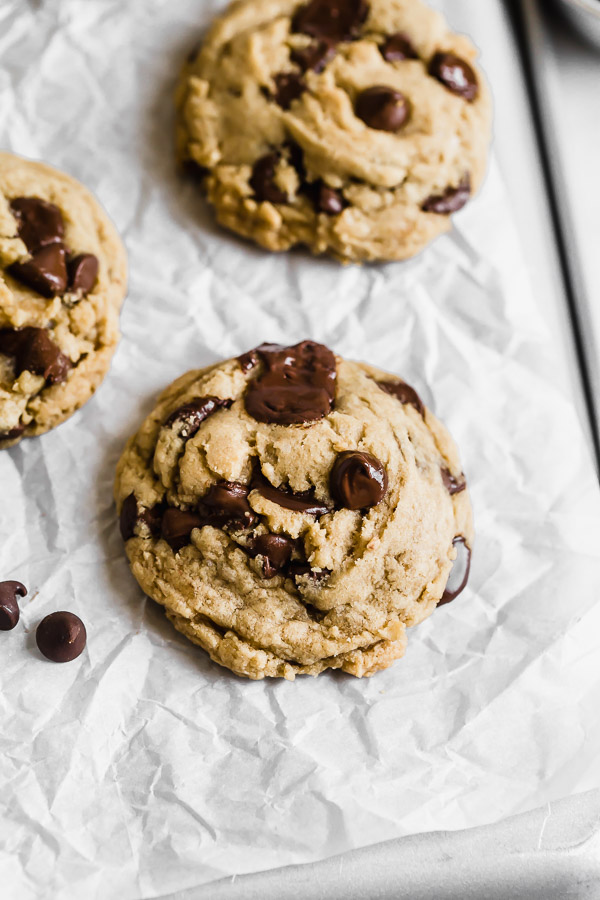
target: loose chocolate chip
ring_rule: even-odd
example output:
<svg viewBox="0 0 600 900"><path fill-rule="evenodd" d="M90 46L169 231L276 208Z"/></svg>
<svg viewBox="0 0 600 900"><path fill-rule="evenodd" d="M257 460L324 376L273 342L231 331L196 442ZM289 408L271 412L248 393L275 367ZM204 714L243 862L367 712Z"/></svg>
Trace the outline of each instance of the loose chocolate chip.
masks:
<svg viewBox="0 0 600 900"><path fill-rule="evenodd" d="M398 33L390 35L380 47L381 54L387 62L393 62L411 59L418 59L418 55L407 35L403 33Z"/></svg>
<svg viewBox="0 0 600 900"><path fill-rule="evenodd" d="M449 90L470 102L478 96L479 88L475 72L467 62L451 52L439 52L434 55L429 64L429 74L438 80Z"/></svg>
<svg viewBox="0 0 600 900"><path fill-rule="evenodd" d="M454 539L453 544L457 552L457 556L454 562L447 584L444 594L438 604L438 606L444 605L454 600L465 588L470 574L471 552L463 536Z"/></svg>
<svg viewBox="0 0 600 900"><path fill-rule="evenodd" d="M316 40L306 47L293 49L290 54L291 60L295 63L305 72L311 70L318 74L322 72L335 55L335 46L328 41L322 40Z"/></svg>
<svg viewBox="0 0 600 900"><path fill-rule="evenodd" d="M254 349L236 358L245 375L260 363L260 358L256 350Z"/></svg>
<svg viewBox="0 0 600 900"><path fill-rule="evenodd" d="M82 253L68 260L67 264L68 282L68 288L69 292L85 296L93 289L98 275L99 264L96 256L88 253Z"/></svg>
<svg viewBox="0 0 600 900"><path fill-rule="evenodd" d="M342 192L330 187L322 181L318 181L306 186L306 191L313 201L316 211L330 216L335 216L341 214L347 205Z"/></svg>
<svg viewBox="0 0 600 900"><path fill-rule="evenodd" d="M22 371L29 371L35 374L42 375L49 384L58 384L64 382L71 367L70 361L49 336L46 329L30 327L20 329L7 329L0 331L0 353L14 357L16 373L20 375Z"/></svg>
<svg viewBox="0 0 600 900"><path fill-rule="evenodd" d="M411 105L407 98L400 92L385 86L374 86L364 91L358 96L355 106L356 115L370 128L393 133L400 131L408 122L411 112Z"/></svg>
<svg viewBox="0 0 600 900"><path fill-rule="evenodd" d="M18 623L20 616L20 612L17 597L24 597L27 593L26 587L21 583L17 581L0 582L0 630L5 631L12 630Z"/></svg>
<svg viewBox="0 0 600 900"><path fill-rule="evenodd" d="M347 451L338 455L330 474L330 491L334 499L340 506L353 510L367 509L378 505L384 497L388 488L388 478L384 467L375 457L367 453L356 451Z"/></svg>
<svg viewBox="0 0 600 900"><path fill-rule="evenodd" d="M195 435L204 421L218 410L222 408L227 408L231 406L232 400L219 398L212 396L193 399L173 412L164 423L164 427L176 427L179 436L187 440Z"/></svg>
<svg viewBox="0 0 600 900"><path fill-rule="evenodd" d="M471 195L471 189L470 176L466 175L457 187L448 187L442 194L430 196L422 205L423 211L442 215L449 215L458 211L464 207L469 200Z"/></svg>
<svg viewBox="0 0 600 900"><path fill-rule="evenodd" d="M466 480L463 474L458 477L454 476L449 469L442 467L441 472L443 483L450 495L453 495L461 492L465 490L467 486Z"/></svg>
<svg viewBox="0 0 600 900"><path fill-rule="evenodd" d="M369 4L363 0L312 0L297 11L292 22L292 30L335 43L354 39L358 37L369 12Z"/></svg>
<svg viewBox="0 0 600 900"><path fill-rule="evenodd" d="M227 526L237 530L250 529L259 519L251 508L247 500L250 489L247 485L235 482L223 481L212 486L201 501L200 508L203 515L204 523L223 528Z"/></svg>
<svg viewBox="0 0 600 900"><path fill-rule="evenodd" d="M16 262L9 266L7 270L12 277L49 299L66 291L67 283L66 252L62 244L54 243L43 247L37 251L28 259L23 262Z"/></svg>
<svg viewBox="0 0 600 900"><path fill-rule="evenodd" d="M425 407L417 392L409 385L402 381L385 381L383 382L378 382L379 387L387 393L395 397L403 404L407 404L411 405L418 411L421 416L425 416Z"/></svg>
<svg viewBox="0 0 600 900"><path fill-rule="evenodd" d="M36 640L38 648L45 657L51 661L61 663L69 662L79 657L85 647L87 638L85 626L79 617L72 613L65 611L58 611L47 616L41 621L36 630Z"/></svg>
<svg viewBox="0 0 600 900"><path fill-rule="evenodd" d="M274 76L275 88L274 98L277 104L285 110L289 109L293 101L300 98L307 89L306 83L301 75L293 72L287 73L280 73Z"/></svg>
<svg viewBox="0 0 600 900"><path fill-rule="evenodd" d="M269 579L274 577L289 563L292 554L296 546L296 541L288 537L274 534L263 534L255 538L252 543L251 550L252 554L256 556L259 555L263 557L263 573L264 577Z"/></svg>
<svg viewBox="0 0 600 900"><path fill-rule="evenodd" d="M285 204L289 201L287 194L277 186L274 180L276 170L280 157L278 153L274 152L264 156L255 162L249 182L250 186L253 190L255 199L259 202L269 202L275 204Z"/></svg>
<svg viewBox="0 0 600 900"><path fill-rule="evenodd" d="M331 511L325 502L317 500L311 492L296 493L280 488L273 487L258 469L254 475L252 482L252 488L256 490L266 499L284 508L313 516L317 518Z"/></svg>
<svg viewBox="0 0 600 900"><path fill-rule="evenodd" d="M304 341L292 347L282 347L278 345L263 345L256 349L264 365L264 372L248 384L245 400L246 411L258 421L271 424L294 425L317 421L330 413L334 405L337 373L335 356L326 346L310 341Z"/></svg>
<svg viewBox="0 0 600 900"><path fill-rule="evenodd" d="M173 507L166 510L162 518L161 527L161 534L163 538L170 546L172 550L176 553L185 546L190 543L191 534L194 528L200 528L204 524L200 517L193 513Z"/></svg>
<svg viewBox="0 0 600 900"><path fill-rule="evenodd" d="M135 528L138 518L137 500L134 493L131 493L123 502L120 515L120 530L123 541L126 542L134 536L135 532Z"/></svg>
<svg viewBox="0 0 600 900"><path fill-rule="evenodd" d="M36 197L20 197L12 200L10 205L11 209L17 220L18 234L25 244L28 250L32 253L47 245L55 243L61 243L64 235L64 224L62 214L59 208L53 204Z"/></svg>

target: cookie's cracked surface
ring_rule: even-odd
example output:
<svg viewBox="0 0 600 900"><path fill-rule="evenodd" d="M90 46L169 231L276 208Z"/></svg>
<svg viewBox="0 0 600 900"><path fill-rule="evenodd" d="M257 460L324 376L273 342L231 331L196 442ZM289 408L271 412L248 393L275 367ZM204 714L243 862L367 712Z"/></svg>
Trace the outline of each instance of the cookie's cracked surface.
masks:
<svg viewBox="0 0 600 900"><path fill-rule="evenodd" d="M366 365L345 361L312 341L289 348L266 345L239 358L184 375L162 394L155 409L128 444L118 465L115 493L123 537L134 576L148 595L163 605L176 628L207 651L215 661L248 678L313 674L336 667L357 676L371 675L405 653L406 627L418 624L442 602L450 602L465 585L473 535L470 503L457 452L447 431L398 378ZM295 424L281 423L282 389L294 414ZM253 415L258 392L260 420Z"/></svg>
<svg viewBox="0 0 600 900"><path fill-rule="evenodd" d="M94 197L78 182L53 168L0 152L0 447L10 446L22 438L40 434L61 423L89 399L106 374L119 337L118 318L126 287L126 254L114 227Z"/></svg>
<svg viewBox="0 0 600 900"><path fill-rule="evenodd" d="M177 91L179 160L197 166L220 223L276 252L302 243L317 253L328 252L345 261L408 259L450 226L450 215L459 210L479 187L484 174L490 133L491 105L487 86L476 64L476 52L469 40L450 31L441 16L417 0L240 0L215 22L200 50L187 62Z"/></svg>

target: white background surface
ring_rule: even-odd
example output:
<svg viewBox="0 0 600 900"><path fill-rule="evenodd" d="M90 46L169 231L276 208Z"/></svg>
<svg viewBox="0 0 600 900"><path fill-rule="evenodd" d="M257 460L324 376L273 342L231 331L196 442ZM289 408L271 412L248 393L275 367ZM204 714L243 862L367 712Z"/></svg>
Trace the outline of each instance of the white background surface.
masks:
<svg viewBox="0 0 600 900"><path fill-rule="evenodd" d="M568 395L578 380L567 345L552 344L547 327L560 331L561 304L534 305L512 220L524 197L507 198L495 163L484 193L459 219L457 231L411 265L343 269L296 254L275 259L216 231L192 188L176 181L171 157L171 91L176 68L217 2L122 4L112 0L47 2L35 10L15 1L0 5L2 145L63 167L95 189L127 239L133 273L123 318L124 339L110 377L94 401L63 428L0 457L2 577L17 577L31 588L21 627L7 638L2 689L0 878L15 897L151 897L229 874L313 859L416 831L481 824L599 784L595 763L600 746L599 688L595 677L600 617L594 609L598 583L598 489ZM114 522L110 493L114 465L126 437L150 408L154 393L184 369L241 351L265 339L295 341L307 335L325 340L341 353L374 362L408 377L447 422L462 448L477 515L478 545L470 591L412 634L407 659L368 683L333 677L288 684L246 684L218 669L173 632L132 583ZM69 608L83 616L91 638L79 662L59 668L41 660L34 650L34 624L55 608ZM488 48L491 74L503 21L495 4L474 18L472 4L448 0L453 20ZM499 123L509 128L508 107L498 99ZM509 138L504 129L497 145L501 161ZM527 244L533 266L541 245Z"/></svg>

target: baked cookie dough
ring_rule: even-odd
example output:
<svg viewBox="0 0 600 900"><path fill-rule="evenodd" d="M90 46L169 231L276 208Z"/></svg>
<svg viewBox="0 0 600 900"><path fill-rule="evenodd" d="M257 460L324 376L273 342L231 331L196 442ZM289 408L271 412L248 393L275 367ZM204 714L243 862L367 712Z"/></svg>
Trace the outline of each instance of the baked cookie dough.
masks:
<svg viewBox="0 0 600 900"><path fill-rule="evenodd" d="M413 256L450 227L450 215L462 208L483 181L491 126L491 102L486 83L476 64L477 51L467 38L451 33L442 17L419 0L240 0L215 22L202 45L185 66L177 92L178 123L177 138L179 160L201 179L221 224L275 252L306 244L316 254L328 252L343 261L400 260Z"/></svg>
<svg viewBox="0 0 600 900"><path fill-rule="evenodd" d="M92 194L72 178L48 166L5 153L0 153L0 448L11 446L23 438L41 434L61 423L86 402L104 378L119 339L119 312L126 290L126 255L116 230Z"/></svg>
<svg viewBox="0 0 600 900"><path fill-rule="evenodd" d="M163 606L175 627L222 665L249 679L317 674L330 667L359 677L371 675L405 654L406 629L423 621L438 605L454 599L467 583L473 534L471 506L457 451L447 431L421 402L415 391L400 379L365 364L345 361L320 344L306 341L290 348L266 344L239 358L184 375L162 394L156 407L126 447L117 469L115 493L121 531L133 573L145 593Z"/></svg>

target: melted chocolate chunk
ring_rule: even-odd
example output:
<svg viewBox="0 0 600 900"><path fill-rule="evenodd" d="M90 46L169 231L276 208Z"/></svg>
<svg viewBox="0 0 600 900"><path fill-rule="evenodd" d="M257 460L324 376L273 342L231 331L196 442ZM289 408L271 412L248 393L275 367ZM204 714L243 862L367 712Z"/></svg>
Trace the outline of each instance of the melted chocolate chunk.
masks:
<svg viewBox="0 0 600 900"><path fill-rule="evenodd" d="M306 83L301 75L293 72L287 73L280 73L274 76L275 88L274 98L277 104L285 110L289 109L293 101L298 100L307 89Z"/></svg>
<svg viewBox="0 0 600 900"><path fill-rule="evenodd" d="M335 46L327 40L316 40L306 47L302 48L293 49L290 54L291 60L299 66L303 72L311 70L318 74L322 72L335 55Z"/></svg>
<svg viewBox="0 0 600 900"><path fill-rule="evenodd" d="M79 617L72 613L65 611L59 611L46 616L37 627L36 634L37 645L42 654L51 661L61 663L69 662L80 656L86 645L87 636L85 626Z"/></svg>
<svg viewBox="0 0 600 900"><path fill-rule="evenodd" d="M93 288L97 280L99 265L97 257L92 254L84 253L71 258L67 261L68 284L68 291L85 297Z"/></svg>
<svg viewBox="0 0 600 900"><path fill-rule="evenodd" d="M36 292L49 299L66 291L67 281L66 253L63 244L53 243L45 246L33 253L31 257L23 262L16 262L9 266L7 270L11 276Z"/></svg>
<svg viewBox="0 0 600 900"><path fill-rule="evenodd" d="M459 185L455 187L449 187L440 195L433 195L426 200L422 205L423 211L442 215L449 215L458 211L464 207L469 200L471 195L471 190L470 175L465 175Z"/></svg>
<svg viewBox="0 0 600 900"><path fill-rule="evenodd" d="M194 528L201 528L204 523L200 517L196 514L173 507L166 510L162 518L161 525L161 535L175 553L190 543L191 535Z"/></svg>
<svg viewBox="0 0 600 900"><path fill-rule="evenodd" d="M394 133L400 131L408 122L411 112L411 106L409 101L402 93L386 86L374 86L360 93L355 103L355 113L367 126L373 129Z"/></svg>
<svg viewBox="0 0 600 900"><path fill-rule="evenodd" d="M260 358L256 350L254 349L238 357L237 360L244 373L246 374L259 364Z"/></svg>
<svg viewBox="0 0 600 900"><path fill-rule="evenodd" d="M418 411L421 416L425 416L425 407L417 392L409 385L402 381L385 381L383 382L378 382L379 387L387 393L395 397L403 404L407 404L411 405Z"/></svg>
<svg viewBox="0 0 600 900"><path fill-rule="evenodd" d="M384 43L379 47L382 55L386 61L391 62L401 61L411 59L418 59L418 55L407 35L399 32L388 37Z"/></svg>
<svg viewBox="0 0 600 900"><path fill-rule="evenodd" d="M14 357L16 374L20 375L23 371L29 371L35 374L42 375L49 384L58 384L64 382L71 367L70 361L49 336L46 329L30 327L20 329L8 329L0 331L0 353Z"/></svg>
<svg viewBox="0 0 600 900"><path fill-rule="evenodd" d="M255 162L249 182L250 186L253 190L255 199L259 202L269 202L275 204L285 204L289 201L287 194L277 186L274 179L276 170L280 157L278 153L274 152L264 156Z"/></svg>
<svg viewBox="0 0 600 900"><path fill-rule="evenodd" d="M292 22L292 30L334 43L356 39L360 35L362 27L369 13L369 4L363 0L312 0L297 11Z"/></svg>
<svg viewBox="0 0 600 900"><path fill-rule="evenodd" d="M17 581L0 582L0 630L5 631L9 631L16 627L20 617L20 612L17 597L24 597L27 593L26 587L21 583Z"/></svg>
<svg viewBox="0 0 600 900"><path fill-rule="evenodd" d="M353 510L367 509L378 505L384 497L388 488L388 478L384 467L375 457L367 453L356 451L347 451L338 455L330 474L330 491L336 503L343 507Z"/></svg>
<svg viewBox="0 0 600 900"><path fill-rule="evenodd" d="M317 518L330 512L329 506L321 501L317 500L312 492L295 493L286 489L273 487L258 469L254 475L252 482L252 489L256 490L266 499L284 508L313 516Z"/></svg>
<svg viewBox="0 0 600 900"><path fill-rule="evenodd" d="M296 541L289 537L273 534L263 534L254 539L251 546L251 553L255 556L263 556L263 574L265 578L270 579L276 576L290 561L293 552L296 547Z"/></svg>
<svg viewBox="0 0 600 900"><path fill-rule="evenodd" d="M479 92L479 87L474 70L467 62L451 52L439 52L434 55L429 64L429 74L443 84L448 90L470 102L476 98Z"/></svg>
<svg viewBox="0 0 600 900"><path fill-rule="evenodd" d="M144 523L148 528L153 536L156 537L160 534L162 517L166 509L165 504L159 504L151 508L143 508L138 513L138 507L137 500L133 492L124 500L121 511L120 520L120 529L122 537L125 542L135 536L135 527L138 522Z"/></svg>
<svg viewBox="0 0 600 900"><path fill-rule="evenodd" d="M250 528L258 522L258 517L251 508L247 500L250 489L247 485L235 482L223 481L212 486L201 502L200 507L204 520L204 524L209 524L215 527L229 527L235 530L242 530Z"/></svg>
<svg viewBox="0 0 600 900"><path fill-rule="evenodd" d="M37 197L19 197L11 201L11 209L17 221L18 235L25 244L28 250L32 253L47 245L62 242L64 234L64 225L62 213L58 207Z"/></svg>
<svg viewBox="0 0 600 900"><path fill-rule="evenodd" d="M164 427L176 427L178 432L179 436L187 440L195 435L204 421L218 410L222 408L230 408L232 400L219 398L212 396L199 398L195 398L180 407L171 414L164 423Z"/></svg>
<svg viewBox="0 0 600 900"><path fill-rule="evenodd" d="M294 425L317 421L330 414L334 404L337 372L335 356L327 347L311 341L304 341L292 347L282 347L278 345L263 345L256 349L264 365L264 372L248 384L245 400L246 411L258 421L271 424Z"/></svg>
<svg viewBox="0 0 600 900"><path fill-rule="evenodd" d="M454 562L447 584L444 594L438 604L438 606L444 605L451 602L463 591L467 584L470 572L471 558L471 550L467 545L464 537L461 536L454 539L453 544L457 551L457 556Z"/></svg>
<svg viewBox="0 0 600 900"><path fill-rule="evenodd" d="M464 475L456 477L446 468L444 466L441 470L442 479L443 483L450 495L458 494L466 489L467 483Z"/></svg>

